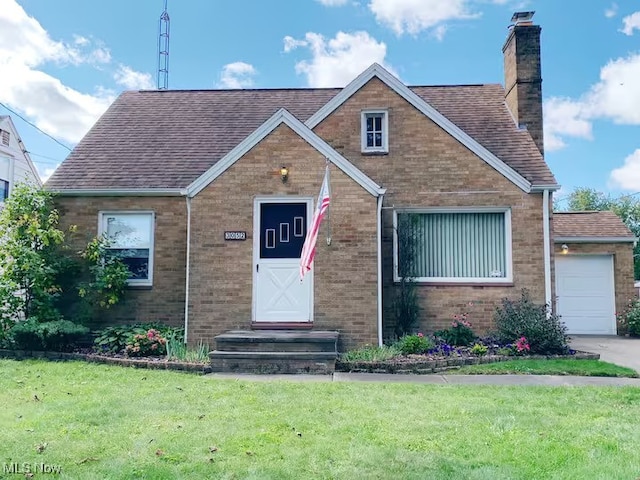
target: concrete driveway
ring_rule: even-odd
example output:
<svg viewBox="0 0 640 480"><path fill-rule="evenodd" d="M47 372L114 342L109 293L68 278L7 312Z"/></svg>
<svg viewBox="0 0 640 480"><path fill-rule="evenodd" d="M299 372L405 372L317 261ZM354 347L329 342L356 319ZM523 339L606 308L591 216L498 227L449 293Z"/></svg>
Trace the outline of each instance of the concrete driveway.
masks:
<svg viewBox="0 0 640 480"><path fill-rule="evenodd" d="M572 349L588 352L600 354L600 359L604 361L631 368L640 373L640 338L631 338L616 336L598 336L572 335L569 343Z"/></svg>

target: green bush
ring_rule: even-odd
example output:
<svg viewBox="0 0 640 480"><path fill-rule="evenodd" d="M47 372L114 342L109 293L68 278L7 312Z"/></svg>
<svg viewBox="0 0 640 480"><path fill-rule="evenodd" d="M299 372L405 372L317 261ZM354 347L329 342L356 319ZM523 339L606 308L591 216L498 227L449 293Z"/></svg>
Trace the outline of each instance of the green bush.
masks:
<svg viewBox="0 0 640 480"><path fill-rule="evenodd" d="M119 353L123 353L127 345L132 343L133 338L137 335L142 335L153 329L158 331L162 337L168 340L175 339L179 342L184 342L184 327L177 328L164 325L157 323L141 323L139 324L116 326L107 327L97 332L94 341L94 349L100 353L109 353L114 354Z"/></svg>
<svg viewBox="0 0 640 480"><path fill-rule="evenodd" d="M459 315L454 315L454 319L450 328L438 331L434 335L450 345L455 346L468 346L476 337L475 333L473 332L471 323L467 322L467 314L461 314Z"/></svg>
<svg viewBox="0 0 640 480"><path fill-rule="evenodd" d="M400 352L395 345L390 346L386 345L381 346L367 346L341 354L341 360L348 362L368 361L375 362L379 362L392 359L400 355Z"/></svg>
<svg viewBox="0 0 640 480"><path fill-rule="evenodd" d="M165 339L157 329L149 329L146 333L136 334L126 346L125 349L125 353L129 356L143 357L144 356L162 356L166 355L166 337Z"/></svg>
<svg viewBox="0 0 640 480"><path fill-rule="evenodd" d="M39 322L34 317L26 321L19 322L10 330L9 334L16 348L26 350L65 351L71 350L90 330L83 326L67 320L62 320L47 322Z"/></svg>
<svg viewBox="0 0 640 480"><path fill-rule="evenodd" d="M636 299L633 299L628 302L627 306L622 314L617 314L618 321L623 329L632 336L636 337L640 337L640 300Z"/></svg>
<svg viewBox="0 0 640 480"><path fill-rule="evenodd" d="M433 341L421 333L402 336L395 344L395 346L403 355L416 354L422 354L435 347Z"/></svg>
<svg viewBox="0 0 640 480"><path fill-rule="evenodd" d="M497 331L497 337L504 344L514 343L524 336L530 348L530 354L565 354L569 351L566 327L558 315L550 313L548 305L535 304L531 299L528 291L523 289L520 300L502 299L502 307L497 307L494 318Z"/></svg>

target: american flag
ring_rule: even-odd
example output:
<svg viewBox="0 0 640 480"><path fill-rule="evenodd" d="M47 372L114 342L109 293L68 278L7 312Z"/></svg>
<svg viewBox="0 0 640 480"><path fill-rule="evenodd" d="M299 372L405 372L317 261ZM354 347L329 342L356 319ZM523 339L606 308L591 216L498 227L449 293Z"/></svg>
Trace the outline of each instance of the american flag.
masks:
<svg viewBox="0 0 640 480"><path fill-rule="evenodd" d="M330 202L329 173L329 167L327 164L322 185L318 198L316 209L313 216L311 224L308 229L302 249L300 263L300 282L304 279L305 274L310 271L315 257L317 238L320 225L325 213L329 206Z"/></svg>

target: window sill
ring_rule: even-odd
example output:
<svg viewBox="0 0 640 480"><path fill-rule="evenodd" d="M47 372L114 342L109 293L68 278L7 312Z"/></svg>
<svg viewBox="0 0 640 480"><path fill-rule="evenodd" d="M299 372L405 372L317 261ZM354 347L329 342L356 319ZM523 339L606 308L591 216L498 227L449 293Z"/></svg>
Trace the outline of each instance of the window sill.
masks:
<svg viewBox="0 0 640 480"><path fill-rule="evenodd" d="M127 289L132 290L151 290L153 286L152 284L127 284Z"/></svg>
<svg viewBox="0 0 640 480"><path fill-rule="evenodd" d="M389 154L388 150L364 150L360 153L364 156L385 156Z"/></svg>
<svg viewBox="0 0 640 480"><path fill-rule="evenodd" d="M423 282L417 281L415 285L423 286L450 287L462 287L460 286L469 287L514 287L514 283L509 281L499 282L466 282L462 281L458 282L443 282L431 281Z"/></svg>

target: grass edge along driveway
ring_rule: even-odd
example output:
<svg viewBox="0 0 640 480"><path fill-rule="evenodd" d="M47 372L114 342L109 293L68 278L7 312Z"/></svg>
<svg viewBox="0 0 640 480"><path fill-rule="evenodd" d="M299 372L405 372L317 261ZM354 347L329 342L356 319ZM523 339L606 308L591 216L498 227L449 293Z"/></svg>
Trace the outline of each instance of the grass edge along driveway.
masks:
<svg viewBox="0 0 640 480"><path fill-rule="evenodd" d="M14 463L60 465L62 473L54 478L155 479L178 478L335 478L530 479L637 478L640 474L640 388L628 387L497 387L368 383L256 382L208 379L176 372L140 370L84 363L0 360L0 461L5 465Z"/></svg>

